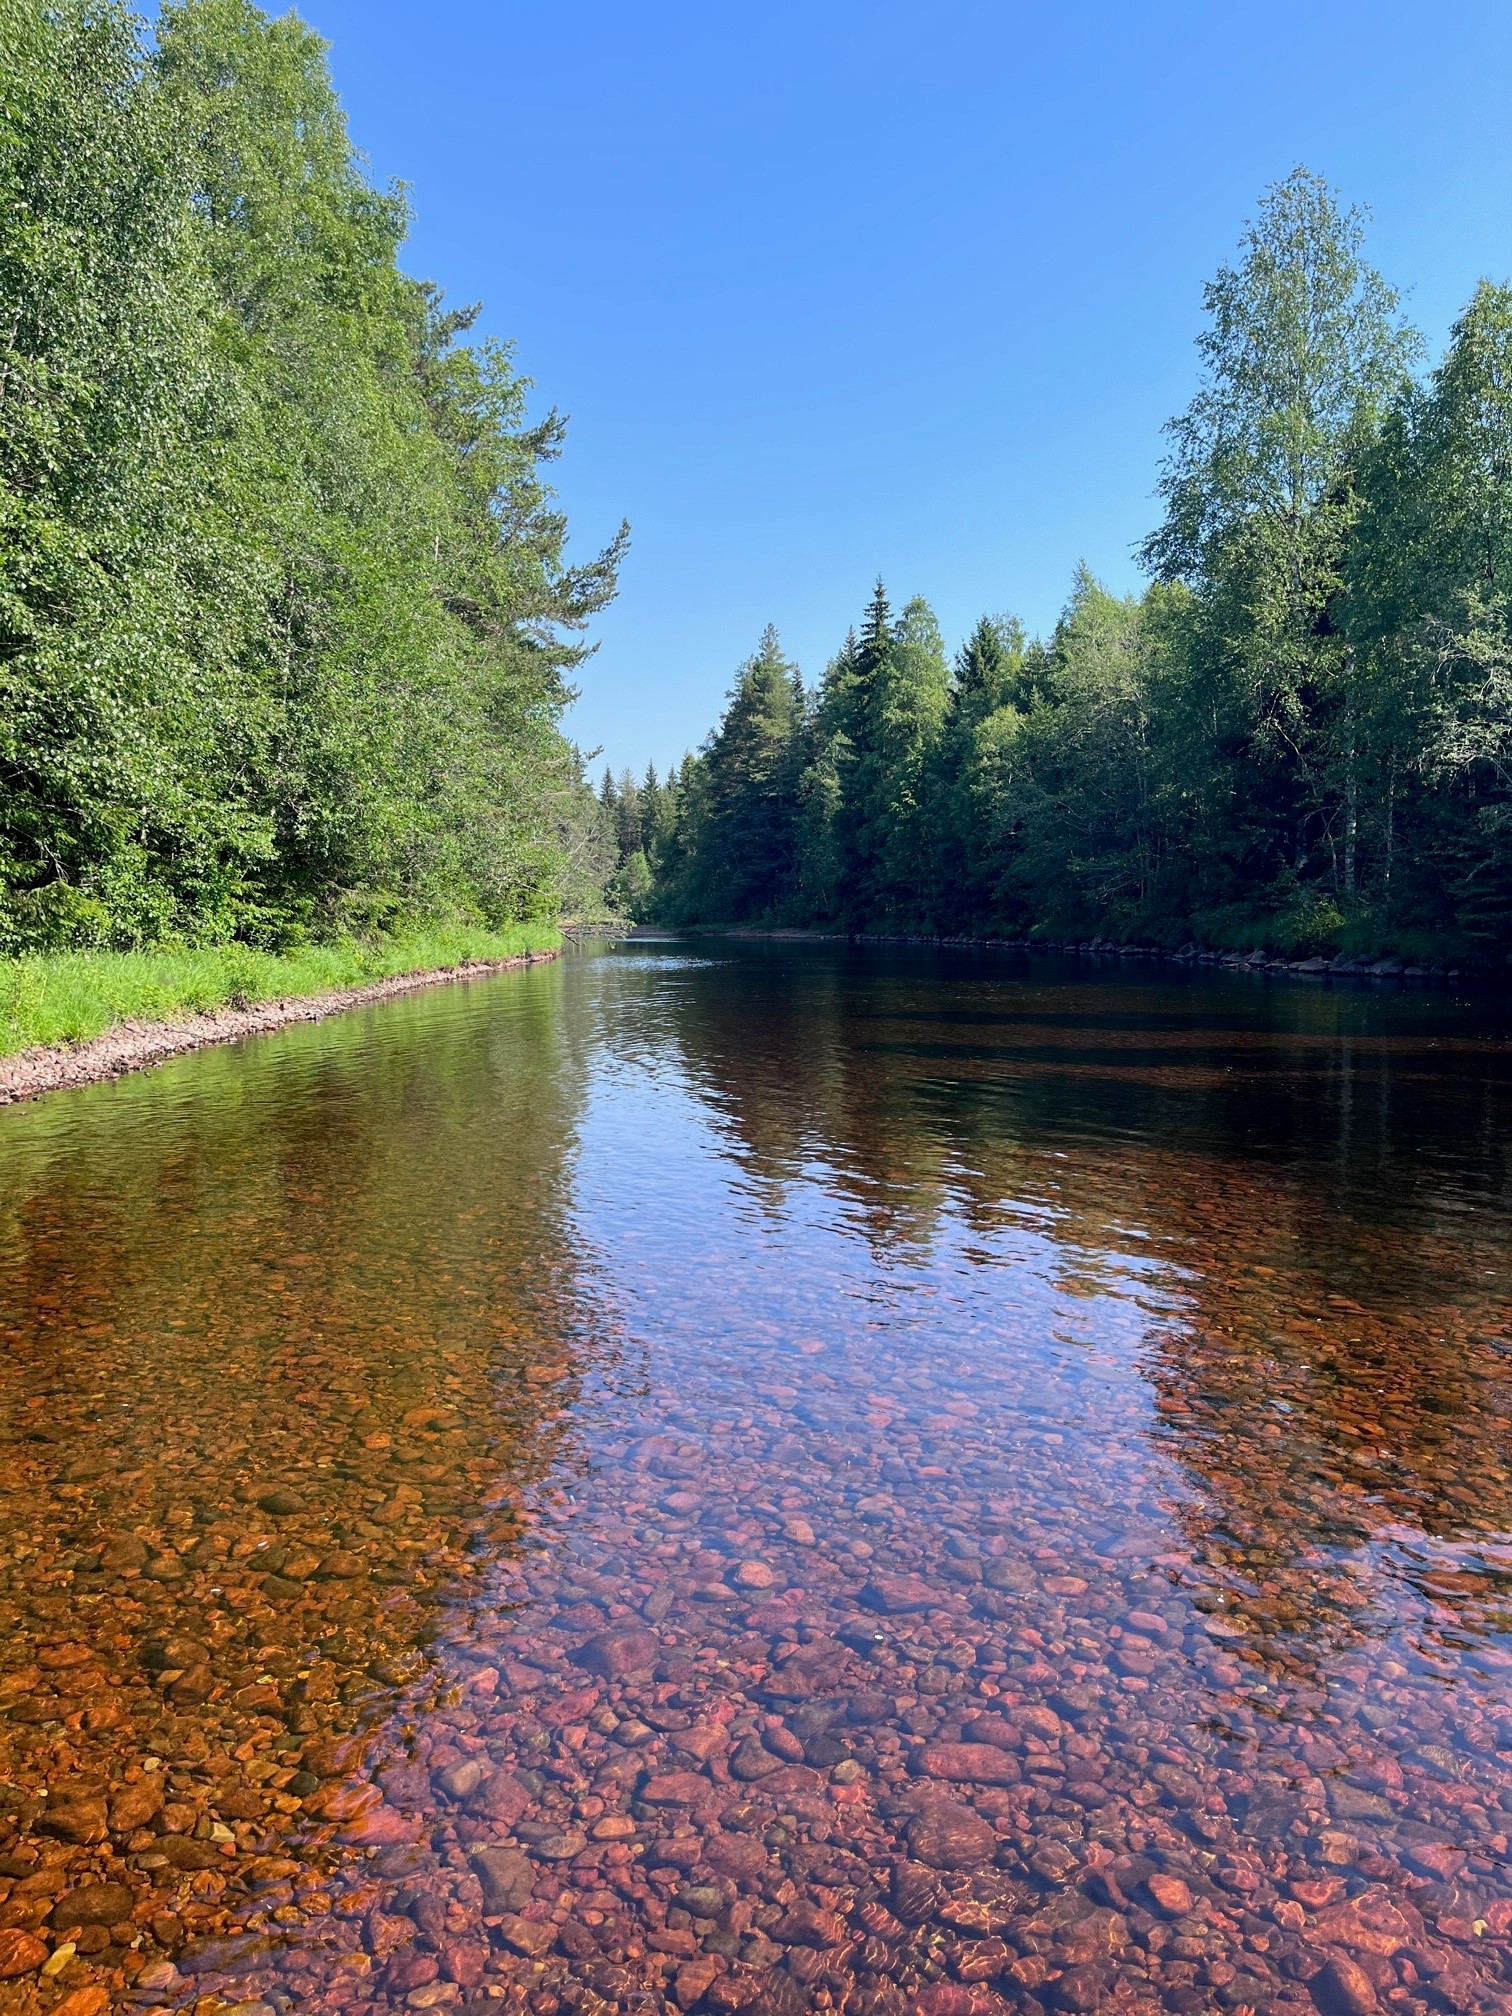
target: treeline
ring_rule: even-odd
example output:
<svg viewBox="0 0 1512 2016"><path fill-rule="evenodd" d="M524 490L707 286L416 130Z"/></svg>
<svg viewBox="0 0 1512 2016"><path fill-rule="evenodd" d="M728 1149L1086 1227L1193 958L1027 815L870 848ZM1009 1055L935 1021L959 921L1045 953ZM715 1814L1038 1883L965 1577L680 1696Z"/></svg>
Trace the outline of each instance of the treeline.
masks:
<svg viewBox="0 0 1512 2016"><path fill-rule="evenodd" d="M738 675L721 724L664 782L607 779L601 796L619 831L616 896L636 914L673 923L769 923L905 931L1070 935L1311 951L1374 949L1503 957L1512 940L1512 289L1481 284L1430 376L1394 294L1364 260L1360 214L1341 209L1326 184L1301 169L1267 192L1235 262L1207 287L1200 391L1172 426L1160 485L1166 516L1140 552L1153 582L1141 596L1110 595L1083 567L1052 636L1030 640L1012 616L985 616L951 660L928 604L915 598L895 615L882 588L812 691L769 632Z"/></svg>
<svg viewBox="0 0 1512 2016"><path fill-rule="evenodd" d="M441 915L487 923L541 916L599 891L603 821L558 724L585 622L612 596L621 542L581 567L564 558L565 526L542 475L563 437L557 414L533 422L508 349L464 340L474 318L398 270L406 203L372 186L351 146L318 39L291 14L274 22L245 0L167 0L152 31L113 0L0 0L0 950L242 938L269 944Z"/></svg>

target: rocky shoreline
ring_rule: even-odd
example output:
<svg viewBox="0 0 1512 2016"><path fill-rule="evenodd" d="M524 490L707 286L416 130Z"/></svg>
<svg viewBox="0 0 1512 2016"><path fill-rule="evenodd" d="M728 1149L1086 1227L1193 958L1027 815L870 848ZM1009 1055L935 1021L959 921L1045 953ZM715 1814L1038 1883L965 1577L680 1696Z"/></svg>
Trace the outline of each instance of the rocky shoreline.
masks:
<svg viewBox="0 0 1512 2016"><path fill-rule="evenodd" d="M990 938L948 934L829 933L797 929L760 930L740 928L717 934L734 938L1050 954L1101 959L1150 960L1186 966L1200 966L1319 979L1324 978L1418 980L1442 983L1488 985L1497 980L1495 969L1470 962L1411 962L1392 957L1373 958L1340 954L1329 960L1317 955L1294 961L1258 948L1249 954L1216 951L1191 943L1174 951L1150 943L1125 943L1109 939L1069 940L1062 941ZM630 935L642 935L639 926ZM647 935L667 935L653 930Z"/></svg>
<svg viewBox="0 0 1512 2016"><path fill-rule="evenodd" d="M76 1043L39 1046L0 1060L0 1106L52 1092L115 1079L197 1049L276 1031L292 1024L318 1022L340 1013L434 985L488 975L554 959L559 953L548 949L497 960L463 962L459 965L390 976L364 985L305 997L284 997L244 1007L229 1006L167 1022L124 1021L97 1037Z"/></svg>

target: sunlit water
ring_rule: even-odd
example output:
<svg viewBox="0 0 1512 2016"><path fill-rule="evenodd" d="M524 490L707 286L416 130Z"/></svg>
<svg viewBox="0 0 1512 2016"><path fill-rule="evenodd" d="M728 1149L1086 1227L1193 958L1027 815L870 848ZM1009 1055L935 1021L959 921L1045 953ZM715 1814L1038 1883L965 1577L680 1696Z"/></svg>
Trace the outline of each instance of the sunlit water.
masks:
<svg viewBox="0 0 1512 2016"><path fill-rule="evenodd" d="M958 956L671 942L606 949L254 1043L0 1116L0 1542L0 2011L409 2009L903 2011L1512 2008L1512 1511L1506 1178L1509 1054L1494 1002Z"/></svg>

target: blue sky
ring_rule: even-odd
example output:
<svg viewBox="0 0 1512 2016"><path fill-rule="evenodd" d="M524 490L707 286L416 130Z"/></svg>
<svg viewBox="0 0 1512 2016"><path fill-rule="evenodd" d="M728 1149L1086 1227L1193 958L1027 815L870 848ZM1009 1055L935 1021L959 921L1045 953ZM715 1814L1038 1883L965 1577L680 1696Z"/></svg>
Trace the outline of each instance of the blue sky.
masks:
<svg viewBox="0 0 1512 2016"><path fill-rule="evenodd" d="M634 544L568 726L585 748L640 770L701 741L739 664L769 620L812 678L883 575L895 600L926 594L953 644L983 610L1014 609L1033 630L1052 624L1079 557L1117 588L1138 584L1130 550L1152 521L1161 424L1191 394L1202 283L1230 253L1261 189L1302 160L1373 210L1370 250L1437 348L1478 277L1512 278L1508 80L1512 73L1512 6L1231 0L1006 4L768 0L759 8L572 0L525 6L489 0L312 0L300 10L332 41L333 75L376 176L409 182L417 216L406 264L459 300L482 299L489 331L512 339L542 398L573 416L557 486L583 553L630 518Z"/></svg>

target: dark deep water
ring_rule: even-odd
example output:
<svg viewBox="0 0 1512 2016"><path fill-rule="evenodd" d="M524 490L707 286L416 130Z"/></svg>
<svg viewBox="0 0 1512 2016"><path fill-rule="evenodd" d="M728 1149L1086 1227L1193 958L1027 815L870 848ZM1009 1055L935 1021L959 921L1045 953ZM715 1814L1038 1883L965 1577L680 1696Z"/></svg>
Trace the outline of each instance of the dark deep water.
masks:
<svg viewBox="0 0 1512 2016"><path fill-rule="evenodd" d="M1493 1001L940 954L668 941L589 951L0 1115L0 2011L417 2009L875 2011L1512 2009L1512 1504L1508 1012Z"/></svg>

